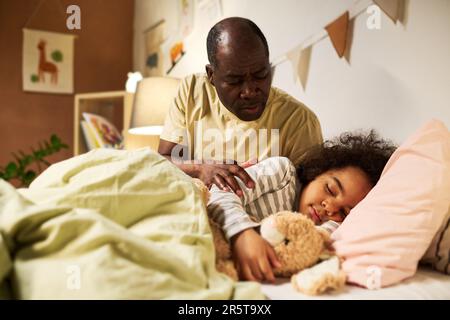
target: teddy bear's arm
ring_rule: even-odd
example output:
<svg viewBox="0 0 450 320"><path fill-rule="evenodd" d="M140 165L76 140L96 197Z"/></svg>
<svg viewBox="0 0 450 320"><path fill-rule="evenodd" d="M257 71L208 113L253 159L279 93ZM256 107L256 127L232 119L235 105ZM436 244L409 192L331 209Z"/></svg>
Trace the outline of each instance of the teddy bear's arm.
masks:
<svg viewBox="0 0 450 320"><path fill-rule="evenodd" d="M310 295L317 295L329 290L335 290L345 286L346 277L341 268L339 258L335 256L314 266L308 269L306 269L292 276L291 281L295 289L303 293Z"/></svg>

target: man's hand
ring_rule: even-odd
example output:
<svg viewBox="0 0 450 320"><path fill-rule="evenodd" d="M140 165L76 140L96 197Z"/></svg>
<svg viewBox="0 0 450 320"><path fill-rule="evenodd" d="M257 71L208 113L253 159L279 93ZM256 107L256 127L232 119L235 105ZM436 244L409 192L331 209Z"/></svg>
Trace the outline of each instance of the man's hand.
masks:
<svg viewBox="0 0 450 320"><path fill-rule="evenodd" d="M244 183L248 188L254 188L255 184L247 172L240 166L236 164L209 164L205 163L198 166L198 178L203 181L208 188L214 183L219 189L226 191L230 191L230 189L235 192L240 198L243 194L242 190L237 181L235 177L239 177Z"/></svg>
<svg viewBox="0 0 450 320"><path fill-rule="evenodd" d="M281 266L276 256L276 254L272 246L265 240L253 229L247 229L238 234L231 239L233 256L240 278L244 280L256 281L260 282L265 281L275 282L275 278L273 274L272 268Z"/></svg>
<svg viewBox="0 0 450 320"><path fill-rule="evenodd" d="M221 190L230 191L230 187L239 197L243 195L242 191L235 177L239 177L248 188L255 188L255 183L244 169L257 162L255 160L246 162L240 165L235 162L232 164L221 164L207 163L199 164L191 163L188 161L182 161L183 157L183 146L161 139L160 142L158 152L179 167L183 171L190 176L202 180L208 188L213 184L217 185ZM177 160L174 162L172 158L172 150L176 147L181 150L181 154L176 154Z"/></svg>

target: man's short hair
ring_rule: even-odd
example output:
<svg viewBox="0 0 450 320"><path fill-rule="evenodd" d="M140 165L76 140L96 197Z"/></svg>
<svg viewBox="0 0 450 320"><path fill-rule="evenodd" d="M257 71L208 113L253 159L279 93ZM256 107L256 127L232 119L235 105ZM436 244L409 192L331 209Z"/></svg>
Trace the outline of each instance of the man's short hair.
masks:
<svg viewBox="0 0 450 320"><path fill-rule="evenodd" d="M214 66L216 65L216 57L217 49L220 44L221 40L220 36L224 32L225 28L225 21L231 19L235 19L249 28L256 36L260 38L264 46L267 56L269 56L269 50L267 41L264 35L258 26L252 21L248 19L239 17L234 17L232 18L228 18L218 22L211 28L208 34L207 39L207 53L209 62Z"/></svg>

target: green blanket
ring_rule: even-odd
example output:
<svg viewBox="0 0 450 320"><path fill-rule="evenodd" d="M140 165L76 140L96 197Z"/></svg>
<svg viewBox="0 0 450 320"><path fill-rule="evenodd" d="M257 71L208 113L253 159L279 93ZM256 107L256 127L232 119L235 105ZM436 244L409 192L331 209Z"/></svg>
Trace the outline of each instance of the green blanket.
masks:
<svg viewBox="0 0 450 320"><path fill-rule="evenodd" d="M164 158L149 149L126 151L99 149L53 165L37 178L28 189L17 189L0 179L0 296L21 299L258 299L264 298L258 284L249 282L235 282L215 270L215 253L205 207L199 191L189 177Z"/></svg>

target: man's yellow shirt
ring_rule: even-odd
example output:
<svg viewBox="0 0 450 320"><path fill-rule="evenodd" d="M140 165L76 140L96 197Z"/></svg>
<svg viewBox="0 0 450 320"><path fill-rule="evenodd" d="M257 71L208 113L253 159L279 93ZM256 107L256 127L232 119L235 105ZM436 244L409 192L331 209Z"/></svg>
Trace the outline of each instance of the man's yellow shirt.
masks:
<svg viewBox="0 0 450 320"><path fill-rule="evenodd" d="M315 114L306 106L281 90L273 87L270 90L269 97L264 111L259 119L252 121L245 121L241 120L227 109L220 101L214 87L210 83L205 74L194 74L183 79L166 117L161 139L188 147L188 152L184 154L185 159L202 161L207 160L223 161L228 160L240 162L260 160L273 156L283 156L289 158L295 165L299 164L302 154L311 146L322 143L322 134L320 124Z"/></svg>

